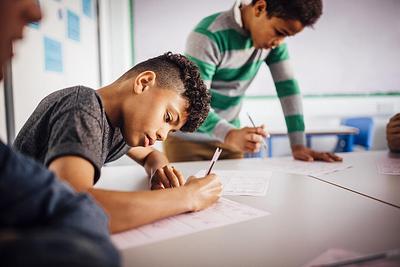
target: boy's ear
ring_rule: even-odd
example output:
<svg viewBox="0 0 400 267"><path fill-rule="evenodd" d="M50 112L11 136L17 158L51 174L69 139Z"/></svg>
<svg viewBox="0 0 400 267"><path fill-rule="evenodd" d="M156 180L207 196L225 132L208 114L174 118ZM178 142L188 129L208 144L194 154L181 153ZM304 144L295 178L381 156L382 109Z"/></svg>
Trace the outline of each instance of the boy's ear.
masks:
<svg viewBox="0 0 400 267"><path fill-rule="evenodd" d="M133 93L138 94L140 94L151 87L155 85L156 74L152 71L146 71L139 73L134 80Z"/></svg>
<svg viewBox="0 0 400 267"><path fill-rule="evenodd" d="M253 6L254 13L256 17L258 17L263 14L264 10L266 12L267 3L266 0L259 0L255 2Z"/></svg>

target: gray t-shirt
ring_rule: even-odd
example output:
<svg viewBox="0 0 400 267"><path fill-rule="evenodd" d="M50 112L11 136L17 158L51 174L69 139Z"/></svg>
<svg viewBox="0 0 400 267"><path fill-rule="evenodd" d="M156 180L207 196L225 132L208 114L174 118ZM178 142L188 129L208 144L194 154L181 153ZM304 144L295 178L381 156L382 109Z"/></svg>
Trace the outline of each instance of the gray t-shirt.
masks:
<svg viewBox="0 0 400 267"><path fill-rule="evenodd" d="M125 142L119 128L114 128L111 124L106 115L102 101L99 95L93 89L82 86L77 86L56 91L43 99L20 131L13 145L14 148L48 166L56 158L69 155L79 156L91 162L95 169L94 183L100 176L101 167L106 163L117 159L127 153L130 147Z"/></svg>

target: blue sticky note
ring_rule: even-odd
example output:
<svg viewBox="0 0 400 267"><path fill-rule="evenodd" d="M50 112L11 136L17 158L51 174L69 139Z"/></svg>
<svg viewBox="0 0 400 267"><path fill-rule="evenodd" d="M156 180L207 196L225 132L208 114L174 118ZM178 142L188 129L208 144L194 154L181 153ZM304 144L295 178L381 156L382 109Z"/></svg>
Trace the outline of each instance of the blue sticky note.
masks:
<svg viewBox="0 0 400 267"><path fill-rule="evenodd" d="M69 38L76 41L80 41L80 19L78 15L73 12L69 10L67 12L67 34L68 38Z"/></svg>
<svg viewBox="0 0 400 267"><path fill-rule="evenodd" d="M92 0L82 0L82 6L83 14L87 16L88 17L92 17Z"/></svg>
<svg viewBox="0 0 400 267"><path fill-rule="evenodd" d="M63 72L62 47L62 44L59 42L53 39L46 37L44 37L45 62L45 71Z"/></svg>

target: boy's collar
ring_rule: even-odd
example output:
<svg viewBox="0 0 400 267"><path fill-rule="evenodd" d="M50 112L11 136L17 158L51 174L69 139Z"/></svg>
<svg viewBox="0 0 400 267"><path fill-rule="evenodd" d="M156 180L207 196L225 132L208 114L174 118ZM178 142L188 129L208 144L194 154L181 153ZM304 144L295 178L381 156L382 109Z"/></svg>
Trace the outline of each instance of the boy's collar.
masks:
<svg viewBox="0 0 400 267"><path fill-rule="evenodd" d="M241 5L247 5L251 4L252 0L236 0L236 1L233 8L234 19L237 24L242 28L243 28L243 23L240 8Z"/></svg>

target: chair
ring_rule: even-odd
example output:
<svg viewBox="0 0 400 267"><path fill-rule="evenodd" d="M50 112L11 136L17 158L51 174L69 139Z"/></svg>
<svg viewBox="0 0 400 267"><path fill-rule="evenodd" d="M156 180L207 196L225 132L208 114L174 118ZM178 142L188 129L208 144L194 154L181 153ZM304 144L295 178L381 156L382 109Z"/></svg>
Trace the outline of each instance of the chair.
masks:
<svg viewBox="0 0 400 267"><path fill-rule="evenodd" d="M373 131L374 125L372 117L353 117L349 118L342 119L341 124L344 125L357 128L359 129L359 133L353 136L353 142L348 142L348 138L343 137L345 136L338 135L338 140L335 152L352 152L354 149L352 143L361 146L366 150L370 150L372 146L373 136Z"/></svg>

